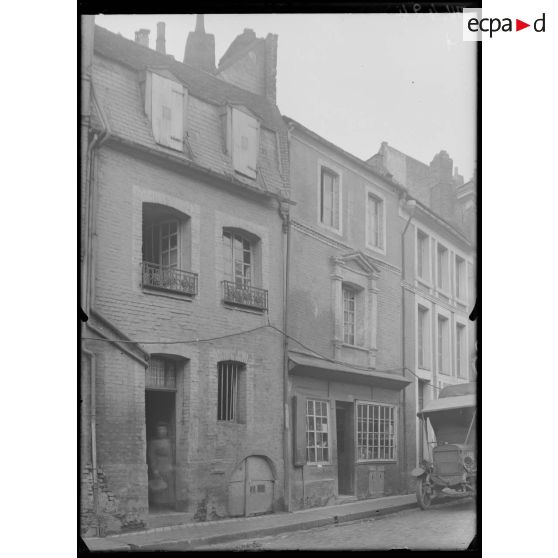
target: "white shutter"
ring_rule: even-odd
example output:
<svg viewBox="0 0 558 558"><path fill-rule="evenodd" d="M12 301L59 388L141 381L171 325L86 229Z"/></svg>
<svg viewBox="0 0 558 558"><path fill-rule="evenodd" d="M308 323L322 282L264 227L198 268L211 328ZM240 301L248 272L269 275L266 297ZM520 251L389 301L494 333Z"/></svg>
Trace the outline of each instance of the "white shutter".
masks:
<svg viewBox="0 0 558 558"><path fill-rule="evenodd" d="M183 147L184 119L184 104L185 92L183 86L180 84L170 81L171 113L170 147L182 151Z"/></svg>
<svg viewBox="0 0 558 558"><path fill-rule="evenodd" d="M232 152L234 169L238 172L252 178L256 178L256 173L257 159L259 148L259 124L256 119L236 109L233 109L232 122Z"/></svg>
<svg viewBox="0 0 558 558"><path fill-rule="evenodd" d="M153 134L154 138L157 143L162 143L161 127L162 113L161 109L165 93L164 92L164 79L153 73L151 75L151 85L152 89L151 96L151 118Z"/></svg>
<svg viewBox="0 0 558 558"><path fill-rule="evenodd" d="M183 150L183 126L184 89L182 85L153 73L152 74L152 102L151 119L154 138L157 143L167 146L180 151Z"/></svg>

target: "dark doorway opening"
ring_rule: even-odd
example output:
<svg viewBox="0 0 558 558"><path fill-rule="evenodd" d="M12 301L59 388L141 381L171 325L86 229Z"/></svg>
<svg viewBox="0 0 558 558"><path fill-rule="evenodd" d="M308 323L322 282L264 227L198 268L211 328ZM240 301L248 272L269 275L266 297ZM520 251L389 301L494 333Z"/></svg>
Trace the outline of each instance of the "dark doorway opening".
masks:
<svg viewBox="0 0 558 558"><path fill-rule="evenodd" d="M338 479L338 493L341 495L354 495L354 490L353 484L354 468L354 405L351 403L336 401L336 424Z"/></svg>
<svg viewBox="0 0 558 558"><path fill-rule="evenodd" d="M146 434L147 444L146 459L148 466L148 501L150 511L165 510L172 510L176 509L175 486L175 391L146 390L145 395L146 423Z"/></svg>

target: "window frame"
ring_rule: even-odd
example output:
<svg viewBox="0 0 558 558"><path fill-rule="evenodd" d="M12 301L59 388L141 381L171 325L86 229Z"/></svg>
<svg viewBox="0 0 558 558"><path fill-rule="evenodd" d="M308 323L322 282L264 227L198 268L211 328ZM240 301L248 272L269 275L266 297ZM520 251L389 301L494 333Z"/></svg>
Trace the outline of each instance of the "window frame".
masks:
<svg viewBox="0 0 558 558"><path fill-rule="evenodd" d="M436 281L435 283L437 292L441 293L448 297L450 296L451 284L450 264L451 260L449 247L444 244L436 240L436 266L435 270L436 274ZM444 266L440 266L439 256L440 248L444 249L446 256L446 262ZM445 285L439 285L440 271L443 279L445 277ZM444 274L444 267L445 269L445 276Z"/></svg>
<svg viewBox="0 0 558 558"><path fill-rule="evenodd" d="M430 371L432 367L431 360L432 362L431 321L431 315L432 309L417 301L417 309L416 313L417 319L417 326L416 330L417 334L417 368ZM422 363L420 356L421 351L422 353ZM424 324L422 320L421 314L424 319Z"/></svg>
<svg viewBox="0 0 558 558"><path fill-rule="evenodd" d="M454 284L455 299L462 304L467 304L468 294L468 286L467 259L460 254L456 252L454 254L454 267L455 271ZM458 280L459 275L458 270L458 260L460 260L463 267L463 274L462 278ZM458 285L461 285L460 293L458 293Z"/></svg>
<svg viewBox="0 0 558 558"><path fill-rule="evenodd" d="M432 286L432 282L431 247L431 235L418 227L416 229L416 248L415 259L416 263L415 274L418 281L428 287ZM422 261L421 254L419 249L420 245L419 239L420 237L424 238L427 251L426 262ZM419 260L423 268L426 263L427 277L425 277L419 273Z"/></svg>
<svg viewBox="0 0 558 558"><path fill-rule="evenodd" d="M343 343L352 346L356 346L357 332L357 302L358 292L350 286L346 284L342 284L343 317ZM352 295L352 299L351 300L353 305L352 312L352 343L347 338L347 332L346 327L348 322L345 320L346 313L351 311L346 309L346 293Z"/></svg>
<svg viewBox="0 0 558 558"><path fill-rule="evenodd" d="M331 464L332 456L330 409L330 403L327 399L323 399L310 397L305 397L305 459L306 465L312 466L325 465ZM319 418L316 414L316 402L325 405L326 411L325 415L327 428L326 434L327 436L327 446L317 446L317 434L324 434L323 430L319 431L316 428L316 418ZM327 449L327 453L328 459L320 461L317 459L318 453L318 448L322 448L322 458L323 456L323 448ZM315 450L315 461L309 461L309 450L311 449ZM312 432L314 435L314 445L309 447L309 436ZM313 405L313 415L310 416L308 412L308 405L311 401ZM314 422L314 430L309 430L309 418L313 418ZM319 415L320 420L324 418L324 415Z"/></svg>
<svg viewBox="0 0 558 558"><path fill-rule="evenodd" d="M438 311L436 317L436 371L440 374L447 376L452 376L451 331L451 317L445 313ZM440 325L441 320L445 321L446 325L445 329L447 337L445 343L443 343L443 334L444 330L441 330ZM440 353L440 348L446 348L447 354ZM440 364L440 358L444 366L443 368ZM442 344L440 340L442 334ZM447 365L447 371L445 368Z"/></svg>
<svg viewBox="0 0 558 558"><path fill-rule="evenodd" d="M256 266L256 242L252 236L229 228L223 228L221 241L223 246L224 270L224 279L230 281L235 284L235 287L242 288L255 287L257 282L255 264ZM243 257L241 261L235 259L235 239L241 241L242 245L242 251ZM236 266L237 260L243 267L242 284L238 286L237 281ZM249 244L249 248L248 252L250 256L248 265L244 260L244 254L246 250L244 246L245 242ZM248 282L246 282L245 269L246 264L249 266L249 275ZM231 237L230 247L224 241L226 234ZM231 267L228 271L226 269L229 262ZM230 248L230 253L228 254Z"/></svg>
<svg viewBox="0 0 558 558"><path fill-rule="evenodd" d="M355 439L356 463L377 462L398 462L398 407L396 404L382 403L373 401L359 400L355 400ZM392 455L387 457L380 457L364 458L360 457L361 453L361 448L365 448L367 456L370 448L374 449L374 445L370 446L368 443L364 446L359 444L359 435L366 436L368 442L370 434L367 426L366 433L359 434L359 407L366 405L368 409L372 406L380 408L386 408L391 410L391 416L393 420L393 433L390 435L393 443L388 449L392 449ZM366 424L369 424L370 418L369 409L366 418ZM374 424L374 413L371 418ZM381 446L378 444L378 455ZM375 433L372 430L372 435Z"/></svg>
<svg viewBox="0 0 558 558"><path fill-rule="evenodd" d="M365 209L365 223L366 229L365 233L366 237L365 241L367 248L374 251L385 255L387 248L387 226L386 209L387 209L385 196L379 194L377 190L368 187L366 188ZM372 197L376 202L381 204L382 213L379 225L381 226L381 237L382 239L381 246L372 244L371 240L369 203Z"/></svg>
<svg viewBox="0 0 558 558"><path fill-rule="evenodd" d="M470 374L469 371L469 348L467 323L457 319L455 321L455 377L462 379L468 379ZM463 339L462 338L463 343L462 344L459 338L459 331L462 331ZM460 373L460 367L462 367L462 373Z"/></svg>
<svg viewBox="0 0 558 558"><path fill-rule="evenodd" d="M338 235L342 236L343 226L343 214L342 216L343 201L342 172L338 167L326 161L318 160L317 181L318 192L317 195L317 221L320 226ZM337 210L338 212L338 228L330 225L322 221L322 209L323 205L322 186L322 174L323 170L337 176L338 198Z"/></svg>

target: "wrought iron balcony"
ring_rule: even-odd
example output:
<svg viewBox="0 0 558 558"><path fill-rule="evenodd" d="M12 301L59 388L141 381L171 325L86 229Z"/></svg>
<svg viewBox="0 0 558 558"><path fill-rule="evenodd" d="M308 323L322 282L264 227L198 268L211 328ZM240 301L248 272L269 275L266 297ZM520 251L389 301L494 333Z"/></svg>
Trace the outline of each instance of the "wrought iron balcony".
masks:
<svg viewBox="0 0 558 558"><path fill-rule="evenodd" d="M198 275L194 273L148 262L142 262L142 287L160 290L175 292L192 296L197 295L198 285Z"/></svg>
<svg viewBox="0 0 558 558"><path fill-rule="evenodd" d="M258 288L245 285L241 286L238 285L233 282L224 280L223 282L223 299L226 303L263 310L267 310L268 298L268 291L263 289Z"/></svg>

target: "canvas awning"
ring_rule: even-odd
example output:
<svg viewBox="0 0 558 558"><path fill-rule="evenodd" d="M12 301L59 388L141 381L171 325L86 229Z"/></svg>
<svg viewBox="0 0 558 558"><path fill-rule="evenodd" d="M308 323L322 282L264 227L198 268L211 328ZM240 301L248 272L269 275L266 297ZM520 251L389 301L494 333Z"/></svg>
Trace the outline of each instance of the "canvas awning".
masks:
<svg viewBox="0 0 558 558"><path fill-rule="evenodd" d="M291 352L289 355L289 373L293 375L301 375L341 382L350 382L364 384L369 384L399 390L403 389L412 382L401 374L393 373L378 372L372 369L368 370L354 368L348 364L340 364L315 357Z"/></svg>

